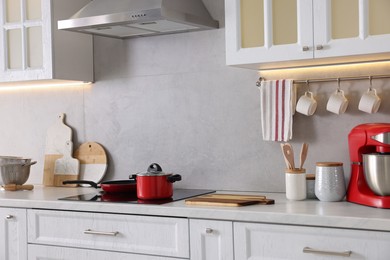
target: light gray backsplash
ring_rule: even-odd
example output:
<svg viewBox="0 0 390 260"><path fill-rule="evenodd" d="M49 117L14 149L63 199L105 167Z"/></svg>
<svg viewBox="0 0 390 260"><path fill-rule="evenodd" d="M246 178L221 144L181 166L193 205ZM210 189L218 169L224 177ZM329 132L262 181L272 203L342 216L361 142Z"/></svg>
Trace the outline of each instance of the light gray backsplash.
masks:
<svg viewBox="0 0 390 260"><path fill-rule="evenodd" d="M258 75L256 71L227 67L225 63L225 41L224 28L216 30L124 40L95 37L95 71L96 83L90 88L74 88L14 91L0 92L0 117L2 121L0 132L0 153L6 155L23 155L38 160L38 164L31 168L30 183L41 183L43 170L45 138L47 128L54 123L57 114L63 112L67 114L67 122L74 130L75 149L81 142L92 141L101 143L109 153L109 168L105 180L127 178L129 174L145 170L150 163L157 162L167 171L182 174L182 182L175 183L175 187L220 189L227 190L284 191L284 163L278 143L262 141L261 133L259 92L255 85ZM347 136L351 128L358 124L368 122L389 122L390 102L390 81L374 80L375 86L384 100L379 112L373 116L357 110L359 96L365 91L368 83L359 81L343 83L342 87L350 100L350 105L345 115L338 116L325 112L326 100L336 87L331 83L310 85L319 102L317 113L311 117L294 115L294 138L292 143L297 153L303 141L310 143L306 166L309 172L314 172L316 161L341 161L345 163L345 172L349 173L349 157L347 143ZM205 2L215 19L220 20L223 28L223 0L207 0ZM305 90L300 86L299 93Z"/></svg>

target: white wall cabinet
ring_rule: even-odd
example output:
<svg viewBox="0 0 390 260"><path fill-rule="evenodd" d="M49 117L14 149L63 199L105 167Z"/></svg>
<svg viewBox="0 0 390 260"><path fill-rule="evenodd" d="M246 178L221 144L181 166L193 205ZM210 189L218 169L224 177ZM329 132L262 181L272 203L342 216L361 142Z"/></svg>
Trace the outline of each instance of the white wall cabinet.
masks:
<svg viewBox="0 0 390 260"><path fill-rule="evenodd" d="M0 208L0 222L1 226L0 231L0 259L15 260L23 260L27 259L27 230L26 209Z"/></svg>
<svg viewBox="0 0 390 260"><path fill-rule="evenodd" d="M254 69L284 67L292 67L319 64L326 64L361 61L380 60L390 57L390 17L386 14L390 7L390 2L385 0L347 0L343 1L331 0L225 0L226 35L226 60L228 65L235 65Z"/></svg>
<svg viewBox="0 0 390 260"><path fill-rule="evenodd" d="M233 247L233 225L231 221L222 221L208 220L190 219L190 250L191 260L234 260Z"/></svg>
<svg viewBox="0 0 390 260"><path fill-rule="evenodd" d="M240 223L236 222L234 226L235 259L243 260L248 259L254 260L261 259L372 259L381 260L390 259L390 233L386 232L380 232L356 230L339 229L312 227L293 226L266 224L246 223Z"/></svg>
<svg viewBox="0 0 390 260"><path fill-rule="evenodd" d="M85 35L57 30L57 21L61 19L67 19L86 4L90 0L2 0L0 5L0 82L4 85L5 83L26 81L45 81L49 80L53 82L66 80L69 81L83 81L89 82L93 81L93 38L89 35Z"/></svg>

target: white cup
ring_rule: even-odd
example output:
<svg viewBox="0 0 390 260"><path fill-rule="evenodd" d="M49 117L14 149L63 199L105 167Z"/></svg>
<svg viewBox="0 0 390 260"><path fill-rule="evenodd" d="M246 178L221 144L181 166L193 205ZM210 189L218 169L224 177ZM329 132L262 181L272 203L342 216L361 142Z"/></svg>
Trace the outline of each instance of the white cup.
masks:
<svg viewBox="0 0 390 260"><path fill-rule="evenodd" d="M359 110L360 110L367 113L376 113L380 107L381 101L380 97L377 94L375 89L371 88L367 91L367 92L363 94L361 98L358 106Z"/></svg>
<svg viewBox="0 0 390 260"><path fill-rule="evenodd" d="M343 91L338 89L336 92L331 95L327 103L326 109L331 112L340 115L338 114L343 114L346 110L348 106L348 101L346 97L345 96Z"/></svg>
<svg viewBox="0 0 390 260"><path fill-rule="evenodd" d="M315 99L314 100L313 93L309 91L306 91L305 94L300 97L296 106L296 111L302 114L309 116L313 115L315 113L317 106L317 102Z"/></svg>

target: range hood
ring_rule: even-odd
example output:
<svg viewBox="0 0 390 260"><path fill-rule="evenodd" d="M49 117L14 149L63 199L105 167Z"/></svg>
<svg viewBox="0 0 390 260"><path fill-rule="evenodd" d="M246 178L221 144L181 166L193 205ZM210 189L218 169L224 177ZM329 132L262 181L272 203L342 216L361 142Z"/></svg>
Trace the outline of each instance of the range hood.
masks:
<svg viewBox="0 0 390 260"><path fill-rule="evenodd" d="M218 22L212 19L209 13L201 0L93 0L85 6L70 18L66 20L62 20L58 21L58 29L117 38L126 38L138 36L148 36L211 29L218 28Z"/></svg>

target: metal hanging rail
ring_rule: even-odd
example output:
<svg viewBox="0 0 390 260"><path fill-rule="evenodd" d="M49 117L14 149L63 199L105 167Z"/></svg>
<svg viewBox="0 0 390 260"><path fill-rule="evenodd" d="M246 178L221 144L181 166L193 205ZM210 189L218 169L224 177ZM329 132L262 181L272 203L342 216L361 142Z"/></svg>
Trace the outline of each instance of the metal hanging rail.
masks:
<svg viewBox="0 0 390 260"><path fill-rule="evenodd" d="M372 81L373 79L377 79L390 78L390 75L369 75L367 76L345 77L330 78L326 78L320 79L321 78L315 79L297 80L293 80L293 83L298 84L306 83L307 84L311 83L324 82L343 81L365 80L369 80ZM263 77L260 77L256 83L257 86L260 86L261 82L267 80Z"/></svg>

